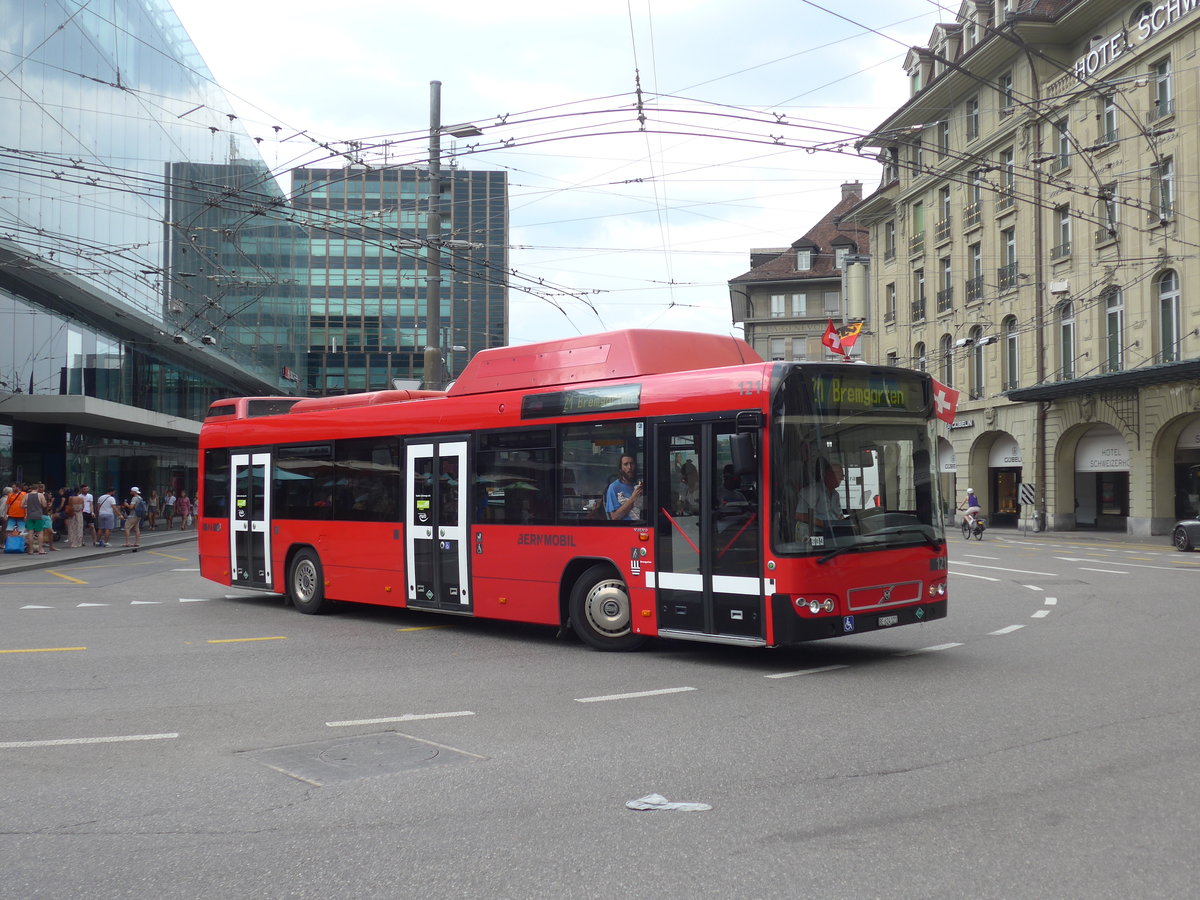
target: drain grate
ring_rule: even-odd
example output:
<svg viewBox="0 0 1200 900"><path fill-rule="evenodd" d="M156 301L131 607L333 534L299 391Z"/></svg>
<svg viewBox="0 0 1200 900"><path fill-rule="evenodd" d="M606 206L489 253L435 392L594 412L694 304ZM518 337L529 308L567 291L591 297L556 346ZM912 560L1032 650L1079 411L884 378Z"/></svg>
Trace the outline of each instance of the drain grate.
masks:
<svg viewBox="0 0 1200 900"><path fill-rule="evenodd" d="M396 732L377 734L244 752L240 754L276 771L315 786L398 773L431 766L452 764L487 758Z"/></svg>

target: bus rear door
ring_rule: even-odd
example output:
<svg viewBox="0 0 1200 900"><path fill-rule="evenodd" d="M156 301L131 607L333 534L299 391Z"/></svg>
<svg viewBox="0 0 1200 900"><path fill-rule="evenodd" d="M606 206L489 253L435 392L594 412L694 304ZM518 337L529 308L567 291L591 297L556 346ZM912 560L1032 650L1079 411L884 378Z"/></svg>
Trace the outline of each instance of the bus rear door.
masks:
<svg viewBox="0 0 1200 900"><path fill-rule="evenodd" d="M467 567L467 507L469 491L460 481L467 473L467 444L464 440L425 442L408 442L406 454L406 567L407 601L410 606L438 609L442 611L470 613L471 605Z"/></svg>
<svg viewBox="0 0 1200 900"><path fill-rule="evenodd" d="M761 644L765 639L764 590L760 566L761 519L757 476L735 474L733 462L734 424L719 420L711 423L666 424L658 426L656 442L655 508L657 613L659 633L679 637L698 636L730 643Z"/></svg>
<svg viewBox="0 0 1200 900"><path fill-rule="evenodd" d="M272 586L270 534L270 497L267 485L271 470L271 455L264 453L233 453L230 458L232 469L229 531L230 537L230 556L233 561L231 583L236 586Z"/></svg>

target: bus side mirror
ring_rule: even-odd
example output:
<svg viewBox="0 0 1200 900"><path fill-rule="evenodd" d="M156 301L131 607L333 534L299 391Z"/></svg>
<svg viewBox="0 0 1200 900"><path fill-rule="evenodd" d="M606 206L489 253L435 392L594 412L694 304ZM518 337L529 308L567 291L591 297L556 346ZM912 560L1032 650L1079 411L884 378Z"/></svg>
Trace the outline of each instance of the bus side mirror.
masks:
<svg viewBox="0 0 1200 900"><path fill-rule="evenodd" d="M757 458L754 437L751 433L739 433L732 436L731 443L732 462L735 474L739 476L751 476L757 473Z"/></svg>

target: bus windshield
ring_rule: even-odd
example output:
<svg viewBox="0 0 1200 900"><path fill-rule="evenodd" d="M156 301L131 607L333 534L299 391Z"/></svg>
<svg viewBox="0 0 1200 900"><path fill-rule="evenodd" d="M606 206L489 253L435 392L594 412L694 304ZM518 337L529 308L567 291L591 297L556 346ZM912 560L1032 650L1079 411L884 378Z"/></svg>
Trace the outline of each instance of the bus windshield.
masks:
<svg viewBox="0 0 1200 900"><path fill-rule="evenodd" d="M824 555L925 544L936 547L944 540L944 527L937 511L936 434L929 416L928 376L899 369L858 368L840 364L833 366L784 366L777 376L771 427L773 514L772 544L776 553Z"/></svg>

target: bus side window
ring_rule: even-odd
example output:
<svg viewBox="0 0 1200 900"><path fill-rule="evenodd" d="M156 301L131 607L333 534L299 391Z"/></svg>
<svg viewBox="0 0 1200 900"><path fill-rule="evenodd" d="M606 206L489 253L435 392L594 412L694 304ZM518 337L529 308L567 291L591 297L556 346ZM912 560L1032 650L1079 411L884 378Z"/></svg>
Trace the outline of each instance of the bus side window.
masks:
<svg viewBox="0 0 1200 900"><path fill-rule="evenodd" d="M555 470L550 429L541 428L528 431L500 432L481 435L475 461L474 497L472 506L475 522L489 524L553 524L555 512Z"/></svg>

